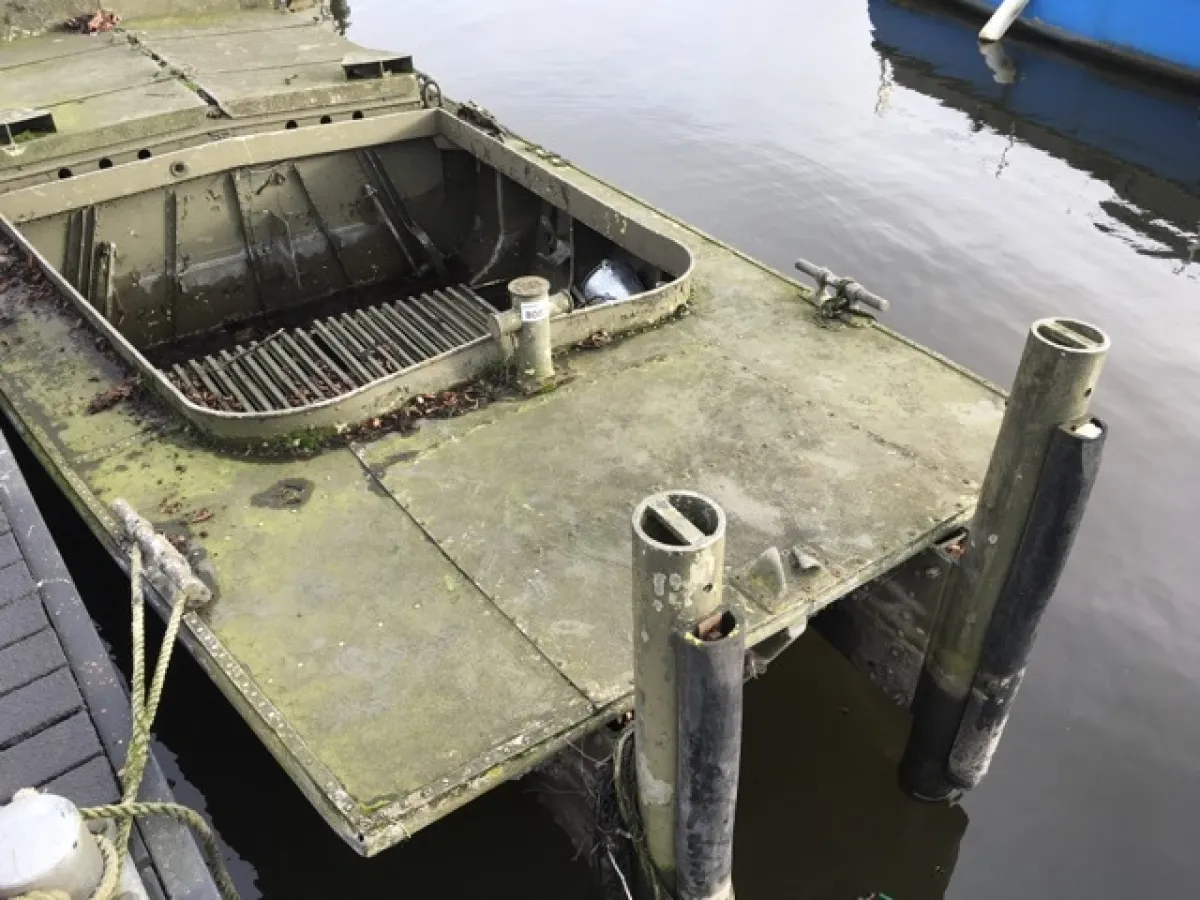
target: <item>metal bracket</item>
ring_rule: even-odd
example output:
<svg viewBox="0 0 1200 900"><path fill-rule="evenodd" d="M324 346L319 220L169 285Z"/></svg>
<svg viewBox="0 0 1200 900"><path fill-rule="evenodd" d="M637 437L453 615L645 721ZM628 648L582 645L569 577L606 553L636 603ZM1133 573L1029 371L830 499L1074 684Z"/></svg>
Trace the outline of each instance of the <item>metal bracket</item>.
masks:
<svg viewBox="0 0 1200 900"><path fill-rule="evenodd" d="M0 110L0 143L15 149L22 141L57 132L53 114L45 110L21 109L17 110Z"/></svg>
<svg viewBox="0 0 1200 900"><path fill-rule="evenodd" d="M166 601L173 606L178 602L183 602L194 608L208 603L212 598L211 590L195 573L187 559L163 535L159 534L150 521L139 515L133 507L124 500L116 499L112 507L126 539L140 546L144 560L144 576L159 592Z"/></svg>
<svg viewBox="0 0 1200 900"><path fill-rule="evenodd" d="M444 96L439 83L424 73L417 72L419 92L424 107L428 109L441 108L444 103Z"/></svg>
<svg viewBox="0 0 1200 900"><path fill-rule="evenodd" d="M814 279L816 283L813 301L822 317L848 321L854 316L874 318L874 313L864 307L877 311L887 311L890 305L887 300L867 290L853 279L837 275L828 269L799 258L794 265L796 269Z"/></svg>
<svg viewBox="0 0 1200 900"><path fill-rule="evenodd" d="M375 79L383 78L387 74L414 74L413 60L411 55L380 55L368 52L346 56L341 63L346 80Z"/></svg>

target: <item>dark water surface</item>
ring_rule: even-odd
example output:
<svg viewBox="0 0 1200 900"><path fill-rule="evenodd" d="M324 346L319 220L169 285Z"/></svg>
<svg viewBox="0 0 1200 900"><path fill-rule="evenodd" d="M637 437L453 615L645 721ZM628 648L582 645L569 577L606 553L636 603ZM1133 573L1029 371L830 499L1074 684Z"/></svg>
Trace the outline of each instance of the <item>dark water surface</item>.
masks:
<svg viewBox="0 0 1200 900"><path fill-rule="evenodd" d="M1085 69L1036 47L1014 46L996 68L1018 75L1008 86L993 82L966 24L881 0L742 0L738 3L441 0L437 5L356 0L349 35L367 45L411 51L452 96L477 99L509 126L783 270L798 254L852 274L893 301L889 324L1004 385L1010 381L1028 323L1048 314L1072 314L1108 328L1115 344L1094 408L1112 427L1106 463L1070 568L1046 619L1022 695L989 778L959 809L910 804L893 784L906 721L818 640L808 636L749 691L736 878L741 900L862 897L875 890L897 899L1195 897L1200 874L1200 609L1193 600L1200 559L1194 528L1200 504L1200 266L1190 262L1200 223L1200 121L1196 99ZM188 776L180 799L207 807L228 843L245 896L588 897L587 873L520 784L506 786L377 860L360 860L331 833L188 660L173 675L159 733ZM92 599L121 589L99 558L89 568ZM105 631L121 650L124 608Z"/></svg>

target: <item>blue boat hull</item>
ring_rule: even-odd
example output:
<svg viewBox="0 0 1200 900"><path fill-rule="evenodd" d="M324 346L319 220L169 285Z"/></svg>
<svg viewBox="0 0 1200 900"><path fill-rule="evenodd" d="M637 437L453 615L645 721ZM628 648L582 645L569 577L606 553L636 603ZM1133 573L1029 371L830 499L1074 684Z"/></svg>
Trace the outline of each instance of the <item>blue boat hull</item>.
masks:
<svg viewBox="0 0 1200 900"><path fill-rule="evenodd" d="M1032 0L1019 19L1020 24L1045 36L1093 52L1193 82L1200 82L1200 0ZM956 0L961 4L989 16L1000 4L1001 0Z"/></svg>
<svg viewBox="0 0 1200 900"><path fill-rule="evenodd" d="M1008 78L998 78L976 40L978 21L937 0L867 0L876 50L889 64L889 77L897 84L933 98L948 107L962 111L974 122L1033 146L1110 185L1115 195L1102 201L1098 223L1111 218L1141 236L1138 251L1188 263L1196 256L1192 244L1200 214L1200 133L1195 92L1082 63L1060 48L1021 40L1019 34L1002 45Z"/></svg>

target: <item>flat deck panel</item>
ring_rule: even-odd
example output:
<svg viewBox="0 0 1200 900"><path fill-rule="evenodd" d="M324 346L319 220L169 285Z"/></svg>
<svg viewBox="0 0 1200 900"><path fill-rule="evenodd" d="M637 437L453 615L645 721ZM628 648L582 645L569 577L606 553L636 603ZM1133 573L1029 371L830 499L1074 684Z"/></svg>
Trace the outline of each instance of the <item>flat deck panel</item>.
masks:
<svg viewBox="0 0 1200 900"><path fill-rule="evenodd" d="M162 82L169 86L173 80L160 66L147 56L136 51L125 41L113 41L103 49L86 53L84 59L88 77L80 77L78 71L67 69L57 57L38 62L29 61L22 65L5 69L0 84L0 108L14 108L51 106L69 102L79 102L91 97ZM52 44L47 44L48 49L58 49Z"/></svg>
<svg viewBox="0 0 1200 900"><path fill-rule="evenodd" d="M903 559L913 543L962 513L968 504L961 473L933 465L918 453L900 453L882 441L863 440L863 426L806 397L803 384L786 389L723 354L719 347L694 341L686 322L675 329L643 335L608 354L584 354L573 360L572 381L544 399L504 406L483 423L466 418L439 443L387 466L399 444L389 440L374 467L390 491L448 553L595 703L609 703L631 690L630 511L645 495L668 488L698 489L720 502L729 516L726 564L736 574L772 545L785 553L798 544L823 561L832 577L795 576L791 592L750 613L752 618L808 614L843 593L880 559Z"/></svg>
<svg viewBox="0 0 1200 900"><path fill-rule="evenodd" d="M47 782L42 786L45 791L68 797L80 807L94 806L116 803L120 798L120 788L108 760L102 757L96 757L78 766Z"/></svg>
<svg viewBox="0 0 1200 900"><path fill-rule="evenodd" d="M0 645L8 646L21 642L49 625L40 600L30 582L30 592L0 607ZM12 568L23 567L23 563L18 563ZM0 578L5 573L0 570Z"/></svg>
<svg viewBox="0 0 1200 900"><path fill-rule="evenodd" d="M85 55L109 49L117 43L125 44L124 39L115 34L108 34L91 36L75 34L51 34L4 44L0 52L0 72L4 72L6 77L12 70L25 66L57 59L70 59L87 66L95 57Z"/></svg>
<svg viewBox="0 0 1200 900"><path fill-rule="evenodd" d="M490 766L477 761L514 739L554 736L591 714L591 706L382 491L348 450L336 450L310 462L270 465L229 459L215 469L204 451L154 444L110 455L91 475L105 499L121 496L156 519L174 518L184 523L206 509L213 517L188 529L205 546L220 597L203 618L306 747L329 768L361 806L371 807L427 789L444 790L440 780L473 768L480 774ZM146 472L181 469L178 482L161 488Z"/></svg>
<svg viewBox="0 0 1200 900"><path fill-rule="evenodd" d="M86 412L90 403L102 390L123 384L126 372L96 346L94 336L72 316L65 315L45 298L26 303L14 297L26 313L18 336L11 325L0 321L0 340L4 341L4 375L10 391L27 399L52 426L58 447L70 455L73 463L78 464L93 454L124 443L136 441L163 420L149 409L142 414L131 414L127 411L107 410L91 415ZM0 584L5 577L0 569Z"/></svg>
<svg viewBox="0 0 1200 900"><path fill-rule="evenodd" d="M48 674L65 665L57 639L43 616L41 629L25 636L15 629L11 629L3 610L0 610L0 643L6 644L0 651L0 695L7 694ZM13 643L6 643L11 639Z"/></svg>
<svg viewBox="0 0 1200 900"><path fill-rule="evenodd" d="M69 718L38 733L0 753L0 797L6 800L22 788L44 784L103 754L103 750L90 718L85 710L80 710ZM67 665L64 658L61 665Z"/></svg>
<svg viewBox="0 0 1200 900"><path fill-rule="evenodd" d="M6 748L16 744L59 722L81 709L82 699L70 672L60 669L0 698L0 748Z"/></svg>
<svg viewBox="0 0 1200 900"><path fill-rule="evenodd" d="M173 79L160 79L124 89L77 99L58 100L47 104L55 119L61 141L66 145L66 138L76 138L69 146L63 146L62 151L83 149L91 142L83 139L99 129L104 129L103 146L110 146L125 141L146 140L180 130L199 127L209 122L209 105L180 81Z"/></svg>
<svg viewBox="0 0 1200 900"><path fill-rule="evenodd" d="M144 139L178 129L194 128L207 122L208 103L120 33L96 35L47 35L0 46L0 109L45 108L53 114L57 133L17 147L14 153L0 154L0 168L30 165L49 156L86 152L98 157L97 149L126 141ZM80 68L88 73L80 78Z"/></svg>
<svg viewBox="0 0 1200 900"><path fill-rule="evenodd" d="M166 23L141 30L141 41L167 62L187 73L232 116L241 117L387 99L414 102L418 99L415 77L406 75L364 80L347 80L341 64L346 56L363 51L325 25L301 17L266 12L240 17L217 31ZM270 40L264 40L264 30L270 29ZM289 27L278 27L282 19Z"/></svg>

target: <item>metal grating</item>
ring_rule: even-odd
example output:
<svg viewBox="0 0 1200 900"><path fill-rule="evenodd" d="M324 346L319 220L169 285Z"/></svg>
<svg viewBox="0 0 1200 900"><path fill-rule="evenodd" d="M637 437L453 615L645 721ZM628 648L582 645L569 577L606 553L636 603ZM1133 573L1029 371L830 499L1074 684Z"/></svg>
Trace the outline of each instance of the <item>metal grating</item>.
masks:
<svg viewBox="0 0 1200 900"><path fill-rule="evenodd" d="M380 379L406 371L426 361L461 348L489 334L489 319L494 310L478 295L465 286L449 288L319 319L305 327L282 329L258 342L175 364L167 374L178 389L193 402L209 408L231 412L258 413L300 408L344 395Z"/></svg>

